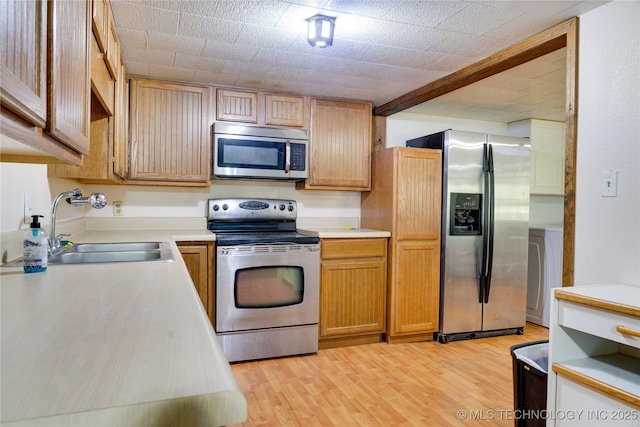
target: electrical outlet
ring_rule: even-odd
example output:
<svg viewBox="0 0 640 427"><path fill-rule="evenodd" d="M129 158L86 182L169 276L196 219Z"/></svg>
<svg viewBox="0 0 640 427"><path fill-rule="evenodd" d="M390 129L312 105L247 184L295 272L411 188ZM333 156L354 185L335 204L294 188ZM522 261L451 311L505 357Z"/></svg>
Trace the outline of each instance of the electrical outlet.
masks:
<svg viewBox="0 0 640 427"><path fill-rule="evenodd" d="M115 201L111 204L113 204L113 215L116 216L123 216L123 202L121 201Z"/></svg>

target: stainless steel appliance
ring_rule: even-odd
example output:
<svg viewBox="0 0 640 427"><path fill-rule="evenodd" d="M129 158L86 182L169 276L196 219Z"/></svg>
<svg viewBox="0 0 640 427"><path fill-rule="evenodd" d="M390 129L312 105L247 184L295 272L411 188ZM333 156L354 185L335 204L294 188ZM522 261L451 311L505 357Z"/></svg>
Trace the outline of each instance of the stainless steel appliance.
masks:
<svg viewBox="0 0 640 427"><path fill-rule="evenodd" d="M208 199L208 229L216 234L216 332L224 352L230 362L318 352L319 289L319 268L320 260L319 237L296 233L297 203L292 200L262 199L234 199Z"/></svg>
<svg viewBox="0 0 640 427"><path fill-rule="evenodd" d="M528 250L530 144L528 139L449 130L408 141L406 146L439 149L443 152L440 316L437 338L440 342L522 332L526 321L526 305Z"/></svg>
<svg viewBox="0 0 640 427"><path fill-rule="evenodd" d="M271 128L224 123L217 122L213 127L213 176L221 178L256 178L286 180L301 180L308 177L307 167L308 163L308 136L306 130L298 129Z"/></svg>

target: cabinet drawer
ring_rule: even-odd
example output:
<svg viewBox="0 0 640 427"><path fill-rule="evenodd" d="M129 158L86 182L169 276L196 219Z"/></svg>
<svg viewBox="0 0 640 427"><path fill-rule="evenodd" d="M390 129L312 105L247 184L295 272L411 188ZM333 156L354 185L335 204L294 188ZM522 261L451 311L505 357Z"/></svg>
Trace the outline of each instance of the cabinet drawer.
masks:
<svg viewBox="0 0 640 427"><path fill-rule="evenodd" d="M640 319L634 316L617 313L577 303L566 301L560 301L558 308L558 321L559 325L580 331L609 340L635 347L640 349Z"/></svg>
<svg viewBox="0 0 640 427"><path fill-rule="evenodd" d="M557 380L556 407L563 409L556 412L565 414L570 413L575 416L555 419L555 426L574 426L578 427L591 426L597 427L612 426L620 427L627 426L634 426L638 416L638 409L632 405L601 392L559 375Z"/></svg>
<svg viewBox="0 0 640 427"><path fill-rule="evenodd" d="M372 239L323 239L321 242L321 259L365 258L363 257L381 257L386 255L386 238L374 238Z"/></svg>

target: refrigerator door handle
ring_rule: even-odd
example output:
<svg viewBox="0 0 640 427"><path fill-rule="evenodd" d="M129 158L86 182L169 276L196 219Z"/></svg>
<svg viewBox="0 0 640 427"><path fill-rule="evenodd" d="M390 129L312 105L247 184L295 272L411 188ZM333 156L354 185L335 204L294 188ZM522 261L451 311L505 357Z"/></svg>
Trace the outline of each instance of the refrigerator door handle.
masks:
<svg viewBox="0 0 640 427"><path fill-rule="evenodd" d="M482 202L483 216L482 220L484 224L484 229L482 233L482 252L481 263L478 274L478 295L479 303L482 304L485 299L485 294L487 271L488 239L488 223L489 219L488 214L488 200L487 196L489 185L489 169L487 144L485 143L483 147L483 161L482 165L484 184L484 196Z"/></svg>
<svg viewBox="0 0 640 427"><path fill-rule="evenodd" d="M486 175L488 178L489 187L488 191L489 195L488 199L488 222L487 257L487 265L484 292L484 304L489 302L493 262L494 242L495 205L495 175L493 157L493 148L491 144L489 144L487 161L488 169Z"/></svg>

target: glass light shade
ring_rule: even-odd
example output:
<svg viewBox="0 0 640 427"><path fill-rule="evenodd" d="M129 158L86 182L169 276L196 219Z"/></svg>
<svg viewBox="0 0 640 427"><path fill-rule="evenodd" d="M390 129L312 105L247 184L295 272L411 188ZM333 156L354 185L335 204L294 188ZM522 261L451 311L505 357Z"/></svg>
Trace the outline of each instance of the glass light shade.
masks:
<svg viewBox="0 0 640 427"><path fill-rule="evenodd" d="M308 41L311 46L324 48L332 45L335 26L335 17L331 17L318 14L307 19L308 25Z"/></svg>

